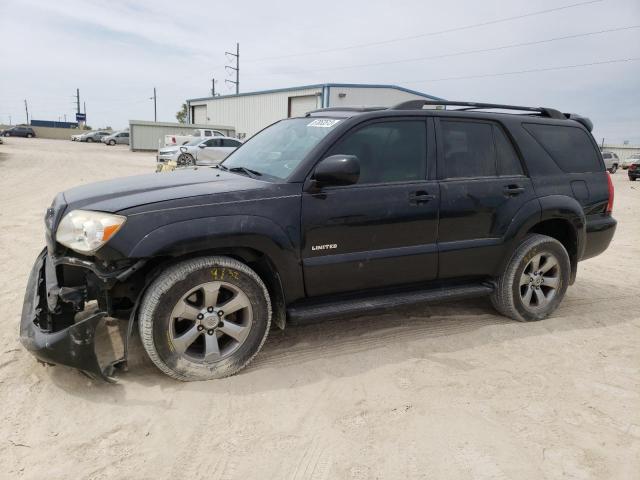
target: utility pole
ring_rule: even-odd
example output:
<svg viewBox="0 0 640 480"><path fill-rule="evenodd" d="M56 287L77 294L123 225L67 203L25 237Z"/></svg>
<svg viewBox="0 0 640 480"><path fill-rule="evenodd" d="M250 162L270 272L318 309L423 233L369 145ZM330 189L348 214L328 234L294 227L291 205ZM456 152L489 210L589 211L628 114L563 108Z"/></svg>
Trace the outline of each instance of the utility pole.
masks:
<svg viewBox="0 0 640 480"><path fill-rule="evenodd" d="M77 109L77 113L81 113L80 106L80 99L79 88L77 88L76 97Z"/></svg>
<svg viewBox="0 0 640 480"><path fill-rule="evenodd" d="M239 60L240 56L239 49L239 43L236 43L236 54L229 52L225 52L225 54L230 56L235 57L236 63L236 67L230 66L225 66L226 69L234 70L236 79L235 81L225 79L225 82L235 84L236 95L240 94L239 93L239 70L240 72L239 65Z"/></svg>
<svg viewBox="0 0 640 480"><path fill-rule="evenodd" d="M83 112L85 115L86 117L86 102L87 101L83 102Z"/></svg>
<svg viewBox="0 0 640 480"><path fill-rule="evenodd" d="M154 87L153 92L153 97L148 98L151 100L152 99L154 103L154 122L157 122L157 102L156 91L156 87Z"/></svg>
<svg viewBox="0 0 640 480"><path fill-rule="evenodd" d="M27 100L25 98L24 102L25 106L26 118L26 124L29 125L29 116Z"/></svg>

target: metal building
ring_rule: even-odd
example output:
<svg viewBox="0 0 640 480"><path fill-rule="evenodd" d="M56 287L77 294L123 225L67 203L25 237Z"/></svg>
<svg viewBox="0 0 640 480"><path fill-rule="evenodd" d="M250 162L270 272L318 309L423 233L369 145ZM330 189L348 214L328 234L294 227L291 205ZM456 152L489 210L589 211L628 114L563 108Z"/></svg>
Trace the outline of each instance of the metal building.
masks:
<svg viewBox="0 0 640 480"><path fill-rule="evenodd" d="M248 137L270 124L283 118L301 116L313 109L338 106L390 106L407 100L425 98L439 101L443 99L394 85L343 84L328 83L321 84L220 96L190 99L186 100L191 121L198 124L221 124L234 126L238 137L243 138Z"/></svg>
<svg viewBox="0 0 640 480"><path fill-rule="evenodd" d="M235 129L231 126L206 124L184 124L168 122L157 122L137 120L129 120L130 144L130 149L134 151L145 150L158 150L160 143L164 140L164 136L173 134L182 135L190 135L198 128L203 128L219 130L224 134L228 136L235 137Z"/></svg>

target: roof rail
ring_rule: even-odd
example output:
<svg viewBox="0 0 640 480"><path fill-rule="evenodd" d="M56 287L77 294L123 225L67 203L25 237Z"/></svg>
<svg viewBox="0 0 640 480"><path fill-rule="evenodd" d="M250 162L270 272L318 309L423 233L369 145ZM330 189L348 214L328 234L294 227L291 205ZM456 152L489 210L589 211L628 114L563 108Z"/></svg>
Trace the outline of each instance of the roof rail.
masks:
<svg viewBox="0 0 640 480"><path fill-rule="evenodd" d="M385 110L389 107L377 106L354 106L348 107L327 107L313 110L306 112L306 116L313 116L313 114L317 114L325 112L350 112L361 113L373 111Z"/></svg>
<svg viewBox="0 0 640 480"><path fill-rule="evenodd" d="M539 107L530 107L510 105L485 103L454 101L413 100L410 100L396 105L390 108L396 110L412 110L421 109L426 105L441 106L452 106L471 107L467 109L501 109L534 112L550 118L559 119L566 119L567 117L559 111L551 108Z"/></svg>

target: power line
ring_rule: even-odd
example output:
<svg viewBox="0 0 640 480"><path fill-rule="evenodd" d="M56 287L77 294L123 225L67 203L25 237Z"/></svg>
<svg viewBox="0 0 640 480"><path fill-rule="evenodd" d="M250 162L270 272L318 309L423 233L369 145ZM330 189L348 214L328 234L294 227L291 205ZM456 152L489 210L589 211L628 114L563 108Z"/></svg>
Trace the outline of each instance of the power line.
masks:
<svg viewBox="0 0 640 480"><path fill-rule="evenodd" d="M482 53L498 51L521 47L538 45L558 41L585 37L640 28L640 24L631 26L621 27L556 37L541 40L537 40L481 49L467 50L446 54L442 54L404 59L370 63L348 65L344 66L331 67L309 70L303 70L295 73L310 74L319 72L362 68L374 66L381 66L405 63L454 57ZM270 76L281 75L281 73L268 73L264 74L249 74L249 76Z"/></svg>
<svg viewBox="0 0 640 480"><path fill-rule="evenodd" d="M578 64L532 69L504 72L463 76L446 77L422 80L404 81L400 83L404 84L436 82L456 80L473 79L495 77L521 74L539 72L551 71L593 66L617 63L631 62L640 60L640 57L632 57L634 58L619 59L615 59L597 62Z"/></svg>
<svg viewBox="0 0 640 480"><path fill-rule="evenodd" d="M468 50L446 54L442 54L391 61L361 64L336 67L330 67L301 72L302 73L314 73L319 71L323 71L347 69L396 64L427 60L447 58L509 49L542 44L565 40L597 35L608 33L640 28L640 24L631 26L622 27L583 33L550 38L546 39L499 46L481 49Z"/></svg>
<svg viewBox="0 0 640 480"><path fill-rule="evenodd" d="M493 20L446 29L390 39L339 47L318 50L300 53L265 57L249 60L251 62L255 62L288 58L341 51L376 46L427 37L433 36L497 24L519 19L531 17L596 3L602 2L604 0L590 0L559 7L531 12L519 15L501 18Z"/></svg>

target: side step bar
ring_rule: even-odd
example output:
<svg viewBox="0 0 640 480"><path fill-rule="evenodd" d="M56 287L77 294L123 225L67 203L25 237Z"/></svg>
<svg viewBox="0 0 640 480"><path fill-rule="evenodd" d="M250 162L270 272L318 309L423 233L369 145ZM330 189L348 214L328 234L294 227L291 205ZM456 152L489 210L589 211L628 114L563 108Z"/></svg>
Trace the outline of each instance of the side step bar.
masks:
<svg viewBox="0 0 640 480"><path fill-rule="evenodd" d="M485 296L493 293L494 287L490 282L455 286L441 287L424 290L404 291L393 293L385 293L373 296L322 302L313 301L291 305L287 310L289 323L296 325L315 322L321 320L335 319L353 315L361 315L377 311L383 311L405 306L422 304L437 301Z"/></svg>

